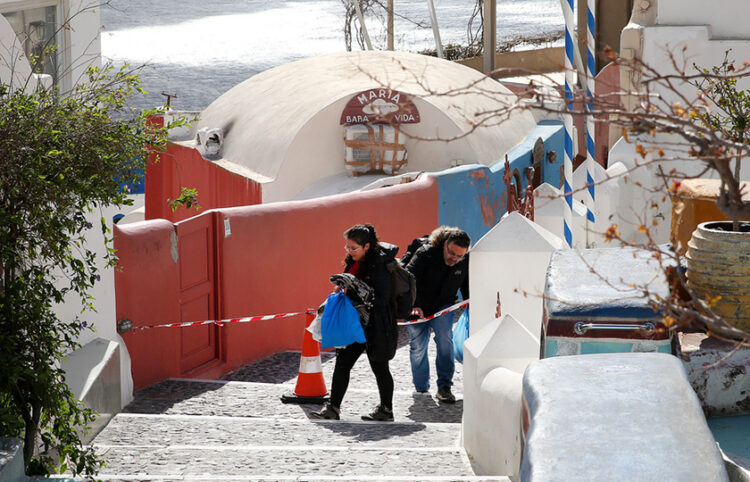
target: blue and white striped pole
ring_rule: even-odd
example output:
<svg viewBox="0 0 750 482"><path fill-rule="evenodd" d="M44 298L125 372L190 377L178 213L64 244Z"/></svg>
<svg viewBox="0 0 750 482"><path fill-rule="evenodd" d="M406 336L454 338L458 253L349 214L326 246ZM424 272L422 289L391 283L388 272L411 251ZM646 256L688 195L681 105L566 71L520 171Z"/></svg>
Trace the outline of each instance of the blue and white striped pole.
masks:
<svg viewBox="0 0 750 482"><path fill-rule="evenodd" d="M574 43L574 18L573 14L574 8L573 0L563 0L562 4L565 23L565 83L564 96L568 114L564 116L565 135L564 144L564 185L563 189L564 199L564 213L563 220L564 238L569 248L573 246L572 233L572 189L573 129L572 111L573 107L573 85L575 81L574 72L574 49L578 47Z"/></svg>
<svg viewBox="0 0 750 482"><path fill-rule="evenodd" d="M592 99L595 92L595 77L596 73L595 58L595 34L596 30L595 9L595 0L588 0L587 5L587 55L586 84L587 90L586 94L587 98L586 135L587 157L586 163L587 175L587 188L585 198L587 210L587 246L589 239L589 234L595 222L595 195L594 164L596 160L595 147L595 126L593 114L593 104Z"/></svg>

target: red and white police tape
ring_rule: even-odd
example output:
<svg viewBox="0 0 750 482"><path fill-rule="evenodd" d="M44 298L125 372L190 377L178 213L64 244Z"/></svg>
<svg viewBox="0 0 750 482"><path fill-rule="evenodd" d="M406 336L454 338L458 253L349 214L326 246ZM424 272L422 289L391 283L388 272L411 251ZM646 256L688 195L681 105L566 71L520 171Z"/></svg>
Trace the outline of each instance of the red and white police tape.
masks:
<svg viewBox="0 0 750 482"><path fill-rule="evenodd" d="M232 323L243 323L268 320L285 318L305 314L315 314L317 310L309 309L308 310L297 312L255 316L216 320L210 320L187 322L172 323L156 325L138 326L132 328L132 331L160 328L183 327L188 327L212 324L216 324L220 326ZM426 317L409 321L404 321L397 323L400 325L410 325L425 322L449 312L454 311L469 304L469 300L462 301Z"/></svg>
<svg viewBox="0 0 750 482"><path fill-rule="evenodd" d="M158 325L154 325L133 327L133 330L142 330L156 328L187 327L211 324L216 324L222 327L224 324L237 323L242 323L267 320L285 318L295 316L302 314L314 314L317 310L309 309L304 311L299 312L265 315L237 318L217 320L210 320L189 322L171 323Z"/></svg>
<svg viewBox="0 0 750 482"><path fill-rule="evenodd" d="M400 325L410 325L425 322L440 316L449 312L451 312L469 304L469 299L459 302L435 313L432 315L422 318L414 320L407 321L403 321L398 323Z"/></svg>

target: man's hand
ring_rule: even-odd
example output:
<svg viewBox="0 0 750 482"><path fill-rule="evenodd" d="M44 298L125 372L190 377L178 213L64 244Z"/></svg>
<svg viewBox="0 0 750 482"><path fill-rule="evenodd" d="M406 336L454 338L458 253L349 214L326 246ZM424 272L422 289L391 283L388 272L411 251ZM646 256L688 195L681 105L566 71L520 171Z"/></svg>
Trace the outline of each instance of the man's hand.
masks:
<svg viewBox="0 0 750 482"><path fill-rule="evenodd" d="M417 317L417 319L420 319L424 317L424 314L421 308L417 307L414 307L411 312L412 317Z"/></svg>

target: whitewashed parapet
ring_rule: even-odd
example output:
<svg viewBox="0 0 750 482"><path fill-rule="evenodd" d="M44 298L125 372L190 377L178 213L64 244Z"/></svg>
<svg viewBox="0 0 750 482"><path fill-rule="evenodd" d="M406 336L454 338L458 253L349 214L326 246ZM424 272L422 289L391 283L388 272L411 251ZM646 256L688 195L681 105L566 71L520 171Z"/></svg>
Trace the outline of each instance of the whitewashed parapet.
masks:
<svg viewBox="0 0 750 482"><path fill-rule="evenodd" d="M91 426L92 430L82 438L87 441L98 433L123 406L123 399L130 399L130 394L122 395L120 345L115 341L102 338L96 338L68 355L62 360L61 365L66 374L66 381L75 398L82 401L86 407L90 408L97 412L98 416Z"/></svg>
<svg viewBox="0 0 750 482"><path fill-rule="evenodd" d="M596 221L592 224L586 222L584 226L586 247L601 247L604 243L604 234L613 223L618 204L621 179L617 178L610 178L609 171L604 169L600 164L594 162L593 169L595 200L593 209ZM582 163L573 173L573 183L574 199L583 203L588 188L586 163Z"/></svg>
<svg viewBox="0 0 750 482"><path fill-rule="evenodd" d="M636 151L636 147L643 142L647 148L659 146L665 148L665 139L657 138L653 145L643 140L635 138L626 139L620 138L610 151L609 163L613 168L612 175L618 175L619 186L614 215L620 236L628 242L641 243L649 242L647 235L640 226L648 227L648 236L658 244L668 243L671 218L671 202L667 193L663 174L678 166L673 162L655 163L650 153L644 158ZM676 154L664 149L665 155L669 157ZM697 163L693 163L689 166L700 167Z"/></svg>
<svg viewBox="0 0 750 482"><path fill-rule="evenodd" d="M516 212L512 212L503 217L500 222L478 241L471 251L470 264L470 278L471 294L470 315L471 323L470 328L472 335L496 317L498 292L501 300L502 314L509 314L525 325L530 332L537 334L541 333L542 308L541 296L544 288L545 275L551 254L554 250L562 248L563 240Z"/></svg>
<svg viewBox="0 0 750 482"><path fill-rule="evenodd" d="M717 178L713 171L706 172L703 163L692 160L682 160L685 156L685 147L674 146L675 137L662 134L654 137L636 137L618 140L610 151L608 173L611 178L618 180L616 189L610 194L615 212L613 218L623 239L637 243L650 242L646 234L640 228L641 224L648 228L648 236L651 241L661 244L669 242L672 210L672 202L667 193L667 186L663 176L674 170L680 175L677 179L694 177L709 178ZM663 160L655 161L649 152L644 158L635 150L639 144L647 150L661 149L663 153ZM744 169L741 173L741 180L750 180L750 169Z"/></svg>
<svg viewBox="0 0 750 482"><path fill-rule="evenodd" d="M481 330L476 331L464 344L464 403L462 433L463 446L473 462L477 475L501 475L514 476L519 473L521 456L520 424L521 416L521 390L522 374L529 364L539 357L539 339L509 314L500 319L490 319Z"/></svg>
<svg viewBox="0 0 750 482"><path fill-rule="evenodd" d="M713 36L721 38L749 39L750 35L747 28L747 19L741 15L732 15L728 12L743 12L747 7L747 0L722 0L720 8L714 8L702 0L660 0L652 2L657 9L658 23L666 25L710 25Z"/></svg>
<svg viewBox="0 0 750 482"><path fill-rule="evenodd" d="M554 481L684 481L729 481L722 457L705 419L697 398L688 381L680 360L671 355L652 353L626 353L622 354L600 354L544 359L532 363L525 372L523 382L524 422L527 426L520 480L537 482Z"/></svg>
<svg viewBox="0 0 750 482"><path fill-rule="evenodd" d="M561 190L547 183L543 183L534 190L534 222L543 228L563 240L563 213L565 201ZM571 228L574 248L586 248L586 209L585 205L574 197L572 204L573 219Z"/></svg>

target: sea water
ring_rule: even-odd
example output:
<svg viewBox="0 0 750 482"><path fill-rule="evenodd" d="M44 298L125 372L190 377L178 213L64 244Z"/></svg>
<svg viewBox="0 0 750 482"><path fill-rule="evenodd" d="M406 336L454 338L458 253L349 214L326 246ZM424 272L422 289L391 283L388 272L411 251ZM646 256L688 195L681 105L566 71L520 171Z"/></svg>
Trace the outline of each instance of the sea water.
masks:
<svg viewBox="0 0 750 482"><path fill-rule="evenodd" d="M226 91L250 77L269 68L300 59L345 50L344 33L344 6L341 0L222 0L207 2L203 0L113 0L102 8L102 56L116 64L142 67L141 79L147 95L134 100L134 108L151 108L163 104L167 99L162 93L173 94L172 105L181 110L201 110ZM497 0L497 36L499 41L518 37L550 34L562 30L564 23L559 0ZM394 0L396 50L417 51L435 46L427 0ZM475 0L434 0L441 42L467 44L467 24L474 9ZM386 42L384 25L379 18L369 17L366 24L375 48L383 48ZM360 49L355 40L351 48Z"/></svg>

